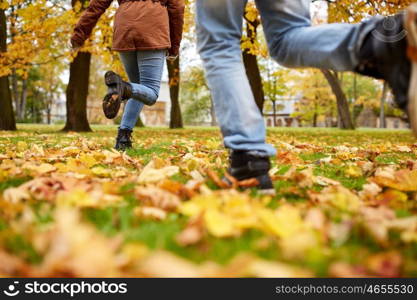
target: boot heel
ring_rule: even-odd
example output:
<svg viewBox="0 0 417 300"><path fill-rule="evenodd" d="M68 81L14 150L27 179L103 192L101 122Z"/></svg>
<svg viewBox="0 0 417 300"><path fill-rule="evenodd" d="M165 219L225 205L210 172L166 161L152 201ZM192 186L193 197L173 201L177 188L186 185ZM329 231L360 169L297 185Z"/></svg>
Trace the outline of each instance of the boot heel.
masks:
<svg viewBox="0 0 417 300"><path fill-rule="evenodd" d="M114 85L118 84L119 80L119 78L117 74L112 71L107 71L105 75L105 84L108 86Z"/></svg>
<svg viewBox="0 0 417 300"><path fill-rule="evenodd" d="M264 195L268 195L275 196L276 194L272 181L269 175L267 174L264 175L256 177L257 181L258 179L259 184L258 189L259 187L259 193Z"/></svg>

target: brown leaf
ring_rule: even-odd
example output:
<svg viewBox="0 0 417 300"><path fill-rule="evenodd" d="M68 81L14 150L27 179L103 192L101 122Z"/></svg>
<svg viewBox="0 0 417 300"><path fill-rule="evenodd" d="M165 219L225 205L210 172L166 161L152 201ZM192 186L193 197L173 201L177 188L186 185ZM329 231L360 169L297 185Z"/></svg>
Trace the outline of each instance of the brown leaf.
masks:
<svg viewBox="0 0 417 300"><path fill-rule="evenodd" d="M228 189L232 187L224 181L219 178L217 174L213 171L211 170L207 170L207 174L214 182L217 186L223 189Z"/></svg>
<svg viewBox="0 0 417 300"><path fill-rule="evenodd" d="M367 258L366 264L369 271L378 276L383 277L399 277L401 274L401 269L403 264L403 260L401 255L398 252L392 251L390 252L382 253L371 256Z"/></svg>
<svg viewBox="0 0 417 300"><path fill-rule="evenodd" d="M169 192L176 195L181 196L181 195L183 191L183 184L182 184L179 182L174 181L166 179L167 180L164 180L158 185L160 188Z"/></svg>
<svg viewBox="0 0 417 300"><path fill-rule="evenodd" d="M29 270L29 266L26 265L23 260L4 251L0 249L0 277L7 276L7 277L24 276Z"/></svg>
<svg viewBox="0 0 417 300"><path fill-rule="evenodd" d="M239 185L238 180L227 172L225 172L225 175L224 175L227 180L232 184L230 188L235 189L237 189Z"/></svg>
<svg viewBox="0 0 417 300"><path fill-rule="evenodd" d="M49 230L36 236L34 243L36 248L44 257L42 263L37 267L33 269L31 276L42 277L72 276L77 277L105 277L120 276L117 265L116 250L120 244L120 239L116 238L110 239L98 232L96 228L89 224L82 222L80 213L75 209L61 208L56 211L54 218L55 222Z"/></svg>
<svg viewBox="0 0 417 300"><path fill-rule="evenodd" d="M370 273L369 275L366 270L363 266L356 266L343 262L337 262L332 264L329 268L329 274L331 277L342 278L357 278L370 277Z"/></svg>
<svg viewBox="0 0 417 300"><path fill-rule="evenodd" d="M166 219L167 215L167 213L166 211L156 207L142 206L144 207L138 207L134 209L134 214L137 216L147 219L162 220Z"/></svg>
<svg viewBox="0 0 417 300"><path fill-rule="evenodd" d="M388 240L389 226L391 221L395 219L395 212L392 210L384 206L381 206L377 208L366 207L362 208L360 212L363 218L363 225L365 229L370 235L374 239L383 246L388 246Z"/></svg>
<svg viewBox="0 0 417 300"><path fill-rule="evenodd" d="M417 191L417 170L409 170L405 169L396 172L390 176L385 176L382 174L375 176L372 180L376 183L382 186L388 187L402 191L409 192L413 192Z"/></svg>
<svg viewBox="0 0 417 300"><path fill-rule="evenodd" d="M159 188L155 187L140 187L140 186L135 189L135 194L136 198L145 204L145 205L150 206L156 207L168 211L172 211L176 209L180 205L181 201L178 196Z"/></svg>
<svg viewBox="0 0 417 300"><path fill-rule="evenodd" d="M251 178L253 179L249 179L241 181L240 181L237 183L239 187L243 188L247 188L256 187L259 185L259 181L255 178Z"/></svg>
<svg viewBox="0 0 417 300"><path fill-rule="evenodd" d="M291 151L285 151L287 152L282 152L277 154L277 161L282 164L291 165L297 165L305 163L293 152Z"/></svg>
<svg viewBox="0 0 417 300"><path fill-rule="evenodd" d="M200 215L196 217L191 219L184 230L176 236L176 240L179 245L183 246L187 246L196 244L200 242L203 237L204 233L205 230L203 226L204 222L203 216L201 213Z"/></svg>
<svg viewBox="0 0 417 300"><path fill-rule="evenodd" d="M141 262L139 268L139 272L145 276L149 277L166 278L187 278L203 277L207 276L204 274L199 266L188 261L186 259L180 258L167 252L159 251L154 253L142 261Z"/></svg>
<svg viewBox="0 0 417 300"><path fill-rule="evenodd" d="M408 204L407 202L408 198L408 195L400 191L390 189L377 196L375 201L377 205L386 205L395 209L402 209L407 208Z"/></svg>
<svg viewBox="0 0 417 300"><path fill-rule="evenodd" d="M201 185L202 187L203 181L195 180L189 180L184 187L184 191L185 195L189 198L191 198L197 195L197 194L200 190Z"/></svg>

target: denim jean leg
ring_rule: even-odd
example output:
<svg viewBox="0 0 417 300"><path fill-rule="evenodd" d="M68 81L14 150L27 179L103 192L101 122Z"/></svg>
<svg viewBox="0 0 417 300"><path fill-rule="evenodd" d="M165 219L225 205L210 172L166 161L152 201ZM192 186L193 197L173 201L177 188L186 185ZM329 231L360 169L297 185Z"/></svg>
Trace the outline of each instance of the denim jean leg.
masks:
<svg viewBox="0 0 417 300"><path fill-rule="evenodd" d="M129 99L126 104L124 110L120 126L121 129L126 129L133 130L138 120L141 111L142 111L144 104L134 99ZM128 52L120 52L120 56L126 72L131 83L140 83L140 74L137 59L136 51L130 51Z"/></svg>
<svg viewBox="0 0 417 300"><path fill-rule="evenodd" d="M206 77L212 96L216 113L224 139L225 147L234 150L245 150L261 156L275 156L276 150L265 142L266 130L262 114L257 107L244 68L240 45L242 33L243 13L247 1L241 0L198 0L196 4L197 41L198 47L206 72Z"/></svg>
<svg viewBox="0 0 417 300"><path fill-rule="evenodd" d="M164 67L166 50L141 50L143 51L125 52L120 52L120 56L127 73L131 73L135 78L140 77L140 83L136 80L130 82L132 87L132 98L145 104L146 105L153 105L156 101L158 97L161 83L163 67ZM136 55L132 55L133 52Z"/></svg>
<svg viewBox="0 0 417 300"><path fill-rule="evenodd" d="M144 106L144 104L134 99L129 99L126 104L125 106L123 115L122 120L120 126L121 129L126 129L133 130L137 123L141 112Z"/></svg>
<svg viewBox="0 0 417 300"><path fill-rule="evenodd" d="M337 71L351 71L355 69L359 63L358 58L358 54L363 41L370 31L374 30L376 21L380 18L374 18L361 24L326 24L311 27L310 8L311 0L255 0L261 15L263 26L268 43L271 56L279 63L288 67L311 67L327 69L331 69Z"/></svg>
<svg viewBox="0 0 417 300"><path fill-rule="evenodd" d="M145 104L150 105L154 104L158 98L165 58L165 50L156 50L154 51L142 51L120 52L120 56L132 86L133 96L126 104L120 128L132 130L137 122L140 114Z"/></svg>
<svg viewBox="0 0 417 300"><path fill-rule="evenodd" d="M140 84L132 84L133 98L138 100L149 106L153 105L158 100L161 83L163 70L165 63L166 54L166 50L147 50L145 51L137 51L137 61L140 74Z"/></svg>

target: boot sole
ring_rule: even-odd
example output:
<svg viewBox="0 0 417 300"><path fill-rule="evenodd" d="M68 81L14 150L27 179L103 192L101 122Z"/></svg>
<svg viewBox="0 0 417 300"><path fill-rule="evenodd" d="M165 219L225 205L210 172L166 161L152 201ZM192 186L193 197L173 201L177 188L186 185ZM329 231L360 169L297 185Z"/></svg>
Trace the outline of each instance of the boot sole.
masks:
<svg viewBox="0 0 417 300"><path fill-rule="evenodd" d="M412 66L408 95L408 115L412 131L415 137L417 137L417 56L415 53L412 58L409 54ZM404 26L407 31L407 37L409 48L409 53L417 50L417 5L413 3L407 10L405 16Z"/></svg>
<svg viewBox="0 0 417 300"><path fill-rule="evenodd" d="M105 96L103 100L103 111L107 119L112 119L116 118L120 109L122 101L121 96L120 98L121 92L121 78L115 72L111 71L106 71L104 78L105 84L109 87L115 85L117 86L117 93L110 93Z"/></svg>
<svg viewBox="0 0 417 300"><path fill-rule="evenodd" d="M265 190L258 190L258 193L262 195L269 196L276 196L276 192L275 189L269 189Z"/></svg>
<svg viewBox="0 0 417 300"><path fill-rule="evenodd" d="M119 111L121 106L121 102L122 102L119 95L117 94L108 94L104 97L102 106L104 114L108 119L113 119L117 117Z"/></svg>

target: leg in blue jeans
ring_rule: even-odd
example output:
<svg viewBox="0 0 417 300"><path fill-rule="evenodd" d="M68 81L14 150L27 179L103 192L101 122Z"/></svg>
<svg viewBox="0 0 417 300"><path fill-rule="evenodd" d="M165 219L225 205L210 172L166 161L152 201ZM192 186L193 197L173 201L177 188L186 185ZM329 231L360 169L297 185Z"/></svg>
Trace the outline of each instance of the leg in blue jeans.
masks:
<svg viewBox="0 0 417 300"><path fill-rule="evenodd" d="M275 149L265 142L265 127L263 118L255 103L245 71L241 54L240 43L242 32L242 18L247 1L243 0L197 0L197 11L196 15L197 23L198 47L206 72L206 76L213 98L216 112L224 138L225 146L233 150L247 150L255 152L259 155L272 156L276 153ZM261 14L264 28L272 57L283 65L293 67L314 67L338 70L353 70L358 64L357 53L363 39L374 27L373 20L362 25L333 24L311 27L309 11L310 0L257 0L256 2Z"/></svg>
<svg viewBox="0 0 417 300"><path fill-rule="evenodd" d="M165 50L155 50L151 51L138 51L120 52L121 59L132 86L133 98L129 99L125 107L120 128L132 130L135 126L138 120L141 111L144 105L153 105L159 97L159 93L162 75L165 59Z"/></svg>
<svg viewBox="0 0 417 300"><path fill-rule="evenodd" d="M336 71L353 71L358 64L358 55L360 48L369 32L375 29L375 24L380 18L376 17L367 22L360 24L327 24L311 27L310 6L311 0L255 0L261 15L263 28L267 39L271 56L279 63L287 67L310 67L335 70Z"/></svg>
<svg viewBox="0 0 417 300"><path fill-rule="evenodd" d="M272 156L276 153L272 146L265 143L265 137L266 131L262 115L256 105L243 64L240 45L242 33L243 14L246 3L244 0L197 0L197 29L198 47L206 72L206 77L214 102L214 106L224 139L225 147L235 150L250 150L261 156Z"/></svg>

